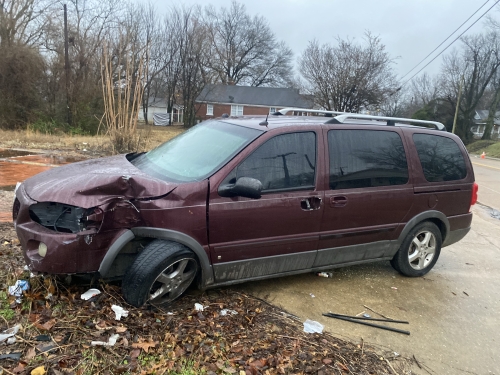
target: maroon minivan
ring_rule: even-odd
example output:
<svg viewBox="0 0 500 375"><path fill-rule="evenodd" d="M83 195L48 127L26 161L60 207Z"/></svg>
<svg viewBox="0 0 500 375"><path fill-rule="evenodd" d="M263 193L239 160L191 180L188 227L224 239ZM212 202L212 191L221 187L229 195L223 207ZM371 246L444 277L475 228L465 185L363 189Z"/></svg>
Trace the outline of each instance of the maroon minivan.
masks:
<svg viewBox="0 0 500 375"><path fill-rule="evenodd" d="M205 288L388 259L395 269L407 276L423 276L434 266L442 248L462 239L470 229L472 214L469 210L477 198L477 186L467 151L458 137L445 131L443 125L436 122L295 109L286 109L268 117L229 117L206 121L150 151L81 162L49 170L27 180L17 188L13 216L27 265L34 272L63 275L86 274L108 279L121 278L124 297L131 305L158 304L173 301L196 279L199 288ZM285 116L290 111L323 112L326 116Z"/></svg>

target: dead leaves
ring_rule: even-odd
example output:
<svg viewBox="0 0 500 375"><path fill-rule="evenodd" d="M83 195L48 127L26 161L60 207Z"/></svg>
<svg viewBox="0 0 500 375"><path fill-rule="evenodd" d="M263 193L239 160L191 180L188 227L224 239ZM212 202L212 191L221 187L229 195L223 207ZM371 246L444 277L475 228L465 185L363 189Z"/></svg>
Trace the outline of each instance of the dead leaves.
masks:
<svg viewBox="0 0 500 375"><path fill-rule="evenodd" d="M132 346L134 348L139 348L143 350L147 353L148 352L150 348L154 348L159 343L157 342L144 342L140 341L142 342L133 343Z"/></svg>

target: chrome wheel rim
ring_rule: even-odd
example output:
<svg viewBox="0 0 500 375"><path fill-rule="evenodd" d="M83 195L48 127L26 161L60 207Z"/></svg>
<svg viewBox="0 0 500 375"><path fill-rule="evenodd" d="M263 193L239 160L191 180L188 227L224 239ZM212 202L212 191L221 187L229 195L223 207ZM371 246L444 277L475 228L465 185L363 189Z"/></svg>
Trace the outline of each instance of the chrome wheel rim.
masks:
<svg viewBox="0 0 500 375"><path fill-rule="evenodd" d="M185 258L174 262L162 271L156 278L152 284L149 293L148 302L155 304L162 304L170 302L177 298L187 289L195 277L197 269L197 265L195 260L191 258Z"/></svg>
<svg viewBox="0 0 500 375"><path fill-rule="evenodd" d="M421 231L415 236L410 245L408 253L408 257L409 263L412 268L416 270L423 270L431 263L434 258L436 249L436 239L433 233L429 231Z"/></svg>

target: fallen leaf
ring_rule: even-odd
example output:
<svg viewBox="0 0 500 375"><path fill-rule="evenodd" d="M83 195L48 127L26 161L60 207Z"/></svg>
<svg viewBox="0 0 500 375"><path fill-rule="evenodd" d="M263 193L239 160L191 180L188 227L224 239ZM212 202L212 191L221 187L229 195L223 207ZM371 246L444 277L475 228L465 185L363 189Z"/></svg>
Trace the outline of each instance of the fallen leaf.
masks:
<svg viewBox="0 0 500 375"><path fill-rule="evenodd" d="M30 347L27 351L25 356L24 359L28 361L35 357L36 353L36 351L34 347Z"/></svg>
<svg viewBox="0 0 500 375"><path fill-rule="evenodd" d="M117 334L118 333L122 333L126 331L127 331L127 327L120 326L115 328Z"/></svg>
<svg viewBox="0 0 500 375"><path fill-rule="evenodd" d="M323 362L325 365L329 365L332 361L331 359L325 358L324 360L323 358Z"/></svg>
<svg viewBox="0 0 500 375"><path fill-rule="evenodd" d="M134 348L138 348L142 349L147 353L150 347L154 347L159 343L157 342L143 342L141 343L133 343L132 346Z"/></svg>
<svg viewBox="0 0 500 375"><path fill-rule="evenodd" d="M18 366L13 369L12 372L18 374L16 373L20 373L24 371L26 366L25 364L21 363L19 363Z"/></svg>
<svg viewBox="0 0 500 375"><path fill-rule="evenodd" d="M44 366L40 366L36 368L31 371L31 375L44 375L46 372L44 368Z"/></svg>
<svg viewBox="0 0 500 375"><path fill-rule="evenodd" d="M34 324L36 328L40 329L41 330L50 331L56 323L56 319L52 319L43 324L37 323Z"/></svg>
<svg viewBox="0 0 500 375"><path fill-rule="evenodd" d="M131 359L134 359L139 357L140 353L140 349L135 349L131 351L130 354Z"/></svg>

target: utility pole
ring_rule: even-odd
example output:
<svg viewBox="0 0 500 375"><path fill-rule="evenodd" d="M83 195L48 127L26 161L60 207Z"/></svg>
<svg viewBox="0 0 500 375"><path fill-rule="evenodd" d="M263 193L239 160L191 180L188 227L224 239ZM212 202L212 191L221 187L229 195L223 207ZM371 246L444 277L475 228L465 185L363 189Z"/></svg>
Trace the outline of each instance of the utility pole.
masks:
<svg viewBox="0 0 500 375"><path fill-rule="evenodd" d="M464 78L464 77L462 74L459 85L459 90L457 102L456 109L454 117L453 125L452 129L452 133L455 134L457 118L458 116L459 105L461 97L462 90Z"/></svg>
<svg viewBox="0 0 500 375"><path fill-rule="evenodd" d="M66 93L67 115L67 121L70 126L72 122L72 118L70 106L70 79L69 75L70 75L69 52L68 27L67 22L67 5L65 4L63 5L64 11L64 33L65 43L64 41L65 47L65 77Z"/></svg>

